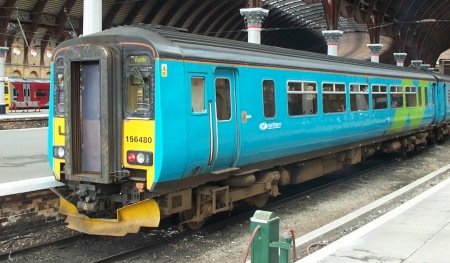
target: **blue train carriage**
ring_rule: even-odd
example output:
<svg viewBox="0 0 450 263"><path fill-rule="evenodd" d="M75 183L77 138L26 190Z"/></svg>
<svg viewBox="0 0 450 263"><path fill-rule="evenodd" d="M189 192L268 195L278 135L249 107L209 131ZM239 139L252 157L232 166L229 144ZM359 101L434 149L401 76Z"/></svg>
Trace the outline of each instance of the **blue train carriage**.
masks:
<svg viewBox="0 0 450 263"><path fill-rule="evenodd" d="M194 35L176 29L147 25L120 27L65 42L55 49L52 66L51 102L49 124L49 147L50 163L56 179L67 184L73 191L66 194L57 192L61 198L60 213L67 215L68 227L86 233L102 235L121 235L138 232L140 227L158 227L161 218L180 213L183 225L199 228L207 218L216 213L230 210L241 201L250 202L258 207L263 206L269 197L278 195L280 186L306 181L359 162L377 152L409 151L433 138L442 138L448 133L446 101L439 102L442 94L449 91L441 82L443 78L419 71L278 48Z"/></svg>

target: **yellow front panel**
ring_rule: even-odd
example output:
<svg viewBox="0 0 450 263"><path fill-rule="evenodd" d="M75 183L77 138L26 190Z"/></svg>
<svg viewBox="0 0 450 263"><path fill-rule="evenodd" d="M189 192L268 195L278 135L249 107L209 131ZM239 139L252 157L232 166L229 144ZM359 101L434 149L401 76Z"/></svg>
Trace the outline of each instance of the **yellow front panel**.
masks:
<svg viewBox="0 0 450 263"><path fill-rule="evenodd" d="M154 179L154 165L150 166L146 166L127 163L127 151L131 150L134 151L138 151L153 152L153 165L155 161L155 122L152 120L123 120L123 133L122 137L123 147L122 155L123 165L126 168L139 169L147 171L147 188L150 189L153 183Z"/></svg>
<svg viewBox="0 0 450 263"><path fill-rule="evenodd" d="M65 122L64 118L60 117L55 117L53 121L54 126L53 127L53 145L56 146L65 146L65 135L64 137L65 131ZM65 162L65 160L64 159L54 158L54 163L53 167L54 171L53 171L57 180L60 180L60 170L61 164Z"/></svg>
<svg viewBox="0 0 450 263"><path fill-rule="evenodd" d="M4 102L6 105L6 110L8 111L11 104L10 93L9 95L10 90L9 86L9 82L5 82L4 85L5 91L8 92L4 94Z"/></svg>

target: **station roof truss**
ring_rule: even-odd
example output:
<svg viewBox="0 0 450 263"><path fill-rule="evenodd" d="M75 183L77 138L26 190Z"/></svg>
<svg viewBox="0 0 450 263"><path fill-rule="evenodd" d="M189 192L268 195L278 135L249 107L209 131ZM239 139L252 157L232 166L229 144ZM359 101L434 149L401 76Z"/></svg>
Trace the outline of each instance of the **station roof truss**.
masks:
<svg viewBox="0 0 450 263"><path fill-rule="evenodd" d="M244 41L248 40L244 20L239 9L247 7L261 7L271 11L263 23L262 44L325 53L327 49L322 30L331 29L338 29L348 33L369 33L371 43L380 43L380 37L388 37L392 39L393 45L388 55L392 58L392 52L407 52L409 60L421 59L432 66L441 53L450 48L450 40L447 36L450 24L450 6L446 0L276 0L186 0L182 1L172 0L112 0L102 2L102 21L103 29L119 26L143 23L185 28L191 33ZM0 44L11 48L19 41L27 52L32 48L40 49L40 55L67 39L77 37L83 34L83 0L0 0Z"/></svg>

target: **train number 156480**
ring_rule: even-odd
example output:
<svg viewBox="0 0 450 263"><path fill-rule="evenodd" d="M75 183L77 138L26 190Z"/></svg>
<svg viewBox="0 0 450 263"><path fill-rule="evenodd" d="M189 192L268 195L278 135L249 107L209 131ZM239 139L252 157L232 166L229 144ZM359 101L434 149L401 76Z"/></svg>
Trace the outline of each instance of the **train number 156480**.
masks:
<svg viewBox="0 0 450 263"><path fill-rule="evenodd" d="M125 136L126 142L133 143L152 143L152 138L150 137L134 136Z"/></svg>

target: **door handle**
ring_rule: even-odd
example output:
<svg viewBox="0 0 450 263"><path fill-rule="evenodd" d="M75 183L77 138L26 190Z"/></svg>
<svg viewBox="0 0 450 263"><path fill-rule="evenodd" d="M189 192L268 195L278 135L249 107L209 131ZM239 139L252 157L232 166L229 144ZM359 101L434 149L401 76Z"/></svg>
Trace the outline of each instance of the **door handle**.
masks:
<svg viewBox="0 0 450 263"><path fill-rule="evenodd" d="M208 166L211 166L213 161L214 151L214 132L213 128L212 103L211 101L208 102L209 110L209 115L210 133L210 151L208 163Z"/></svg>

